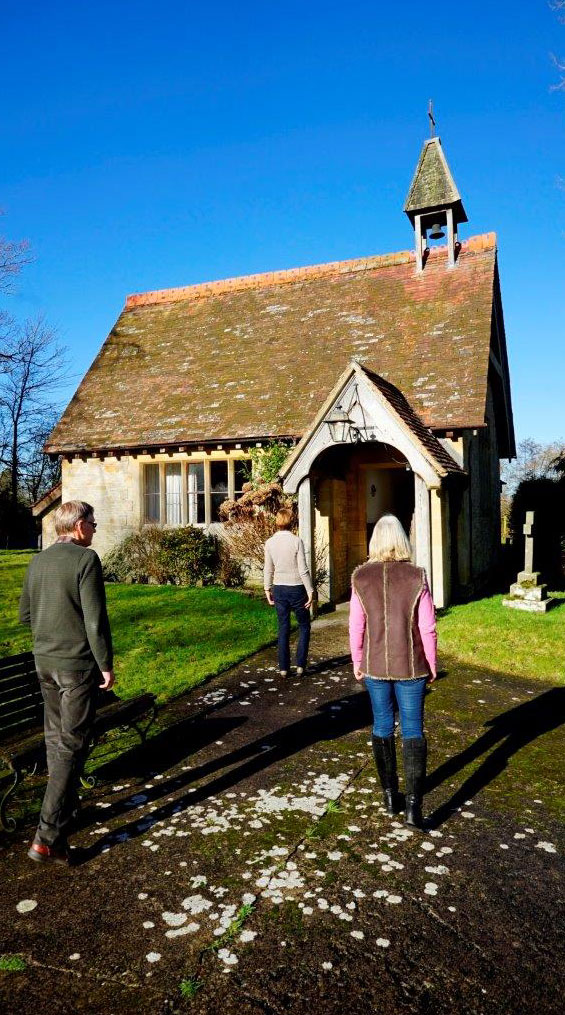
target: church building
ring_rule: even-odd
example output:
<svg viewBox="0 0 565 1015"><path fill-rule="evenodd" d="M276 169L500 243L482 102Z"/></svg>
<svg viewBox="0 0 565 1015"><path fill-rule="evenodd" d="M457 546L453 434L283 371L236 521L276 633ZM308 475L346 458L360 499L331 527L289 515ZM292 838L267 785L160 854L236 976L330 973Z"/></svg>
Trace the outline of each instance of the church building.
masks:
<svg viewBox="0 0 565 1015"><path fill-rule="evenodd" d="M411 536L416 563L426 568L437 607L471 594L486 583L500 554L500 459L515 455L510 386L495 237L492 232L460 241L458 228L468 220L438 137L425 141L404 207L415 236L412 250L132 295L50 437L45 451L62 457L62 498L92 502L98 519L96 548L101 555L144 524L218 526L221 503L240 495L250 450L274 439L289 443L289 456L280 475L285 489L298 498L300 530L311 564L325 558L325 597L335 602L348 595L351 571L366 558L369 532L383 512L397 513Z"/></svg>

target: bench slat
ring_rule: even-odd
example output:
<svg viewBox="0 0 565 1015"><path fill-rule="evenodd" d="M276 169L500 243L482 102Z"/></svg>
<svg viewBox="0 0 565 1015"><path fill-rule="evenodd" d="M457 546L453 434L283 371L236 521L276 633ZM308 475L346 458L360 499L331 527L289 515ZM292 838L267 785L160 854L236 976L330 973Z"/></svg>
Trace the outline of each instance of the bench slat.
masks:
<svg viewBox="0 0 565 1015"><path fill-rule="evenodd" d="M32 707L36 713L42 712L43 703L42 698L31 694L14 701L5 703L0 706L0 730L5 726L5 720L14 715L22 714Z"/></svg>
<svg viewBox="0 0 565 1015"><path fill-rule="evenodd" d="M0 700L0 733L13 724L13 717L21 713L24 720L28 717L30 710L40 719L42 715L43 703L41 692L37 686L37 689L23 688L17 696L13 695ZM140 715L146 710L153 706L153 695L147 694L134 699L123 701L114 696L107 702L107 696L101 695L97 707L97 715L102 722L107 717L111 722L114 715L126 717L130 715Z"/></svg>
<svg viewBox="0 0 565 1015"><path fill-rule="evenodd" d="M43 716L43 700L38 681L33 654L28 652L0 659L0 740L9 742L19 738L30 729L41 729ZM6 754L8 748L3 750L4 757ZM41 732L36 734L41 740Z"/></svg>
<svg viewBox="0 0 565 1015"><path fill-rule="evenodd" d="M0 673L4 669L14 665L19 665L21 669L22 664L30 664L34 666L34 657L31 652L27 652L11 656L0 658Z"/></svg>
<svg viewBox="0 0 565 1015"><path fill-rule="evenodd" d="M20 686L39 687L39 680L36 673L34 672L29 674L13 676L0 682L0 693L7 694L11 692L11 690Z"/></svg>
<svg viewBox="0 0 565 1015"><path fill-rule="evenodd" d="M115 728L131 719L139 717L154 707L154 695L148 694L123 702L117 699L117 704L113 703L97 715L94 724L94 733L101 735L109 729ZM28 757L44 754L44 743L42 734L38 733L24 741L16 741L4 747L0 746L0 755L14 763L21 763ZM10 732L14 734L18 732L15 724Z"/></svg>
<svg viewBox="0 0 565 1015"><path fill-rule="evenodd" d="M12 737L16 735L20 730L23 731L32 728L37 728L39 717L35 714L31 714L24 717L21 716L15 721L8 726L4 727L2 731L3 733L8 734ZM4 749L0 743L0 755L4 755Z"/></svg>
<svg viewBox="0 0 565 1015"><path fill-rule="evenodd" d="M15 701L29 694L42 694L36 681L35 685L28 683L16 685L8 691L9 690L0 691L0 705L6 702Z"/></svg>
<svg viewBox="0 0 565 1015"><path fill-rule="evenodd" d="M0 713L0 728L4 726L6 722L10 717L15 715L26 714L32 709L36 714L42 713L42 703L32 697L16 704L6 706Z"/></svg>
<svg viewBox="0 0 565 1015"><path fill-rule="evenodd" d="M23 653L0 660L0 757L15 770L30 770L34 763L45 764L45 746L42 727L43 723L43 700L32 653ZM99 691L97 697L97 712L93 728L95 739L113 728L131 723L155 708L155 695L148 693L122 702L113 692Z"/></svg>
<svg viewBox="0 0 565 1015"><path fill-rule="evenodd" d="M23 668L14 666L7 669L0 674L0 687L9 686L10 682L16 680L37 680L37 673L35 668L21 669Z"/></svg>
<svg viewBox="0 0 565 1015"><path fill-rule="evenodd" d="M38 681L36 670L23 672L14 670L14 672L0 678L0 689L8 689L13 684Z"/></svg>
<svg viewBox="0 0 565 1015"><path fill-rule="evenodd" d="M4 713L0 718L0 739L7 739L9 727L19 720L24 721L32 716L36 724L43 726L43 708L36 703L31 701L27 707Z"/></svg>

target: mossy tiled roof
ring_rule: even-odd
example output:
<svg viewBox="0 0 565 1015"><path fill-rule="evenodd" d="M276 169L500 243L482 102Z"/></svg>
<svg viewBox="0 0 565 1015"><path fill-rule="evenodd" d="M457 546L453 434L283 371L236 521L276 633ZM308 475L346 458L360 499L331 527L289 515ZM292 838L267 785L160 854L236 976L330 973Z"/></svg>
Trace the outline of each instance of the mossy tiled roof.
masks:
<svg viewBox="0 0 565 1015"><path fill-rule="evenodd" d="M461 201L460 195L442 150L440 139L436 137L425 142L419 160L408 194L404 209L409 215L423 210L454 205ZM465 213L458 221L466 221Z"/></svg>
<svg viewBox="0 0 565 1015"><path fill-rule="evenodd" d="M396 414L409 430L425 454L432 462L437 471L441 475L450 474L462 474L463 470L437 438L423 423L402 394L396 387L370 371L366 371L368 378L387 400Z"/></svg>
<svg viewBox="0 0 565 1015"><path fill-rule="evenodd" d="M445 247L433 249L423 272L416 274L413 252L406 252L132 296L48 441L47 450L59 453L100 449L303 434L351 358L397 387L426 426L434 428L478 427L484 425L496 254L494 233L463 243L456 267L448 270Z"/></svg>

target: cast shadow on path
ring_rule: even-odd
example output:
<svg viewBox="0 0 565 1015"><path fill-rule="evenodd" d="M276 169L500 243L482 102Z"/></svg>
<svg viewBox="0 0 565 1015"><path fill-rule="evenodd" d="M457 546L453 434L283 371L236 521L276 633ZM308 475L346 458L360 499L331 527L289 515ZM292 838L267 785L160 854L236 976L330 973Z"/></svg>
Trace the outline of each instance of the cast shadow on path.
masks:
<svg viewBox="0 0 565 1015"><path fill-rule="evenodd" d="M162 774L182 762L187 761L205 747L211 745L254 718L254 714L211 718L216 713L227 709L249 695L249 687L243 690L238 689L217 702L211 703L166 727L142 744L138 745L103 764L97 769L97 780L104 782L121 783L132 778L138 781L135 792L140 793L143 783L156 779L160 781ZM309 666L309 676L330 671L351 660L349 655L329 658ZM81 812L79 827L86 827L101 815L95 804L86 803ZM108 820L132 808L125 799L105 809L105 816ZM219 769L225 767L226 763L221 756L209 766ZM152 800L152 793L144 790L144 795ZM336 708L336 702L328 702L327 707ZM281 686L290 688L294 685L290 681ZM158 797L162 795L156 786L155 793ZM261 739L262 744L267 742L266 736Z"/></svg>
<svg viewBox="0 0 565 1015"><path fill-rule="evenodd" d="M190 716L163 728L143 744L138 745L103 764L96 770L96 776L102 783L117 782L133 779L143 782L149 782L181 763L190 760L190 756L247 724L251 717L247 715L221 717L208 715L203 718Z"/></svg>
<svg viewBox="0 0 565 1015"><path fill-rule="evenodd" d="M426 784L427 792L439 786L498 744L461 786L427 818L426 827L437 828L450 817L453 811L475 796L499 775L506 768L511 757L528 744L545 734L557 728L565 722L565 688L554 688L530 700L497 716L484 725L491 727L475 741L458 754L444 762L429 775Z"/></svg>
<svg viewBox="0 0 565 1015"><path fill-rule="evenodd" d="M213 758L159 783L143 791L143 807L209 776L215 776L210 782L192 787L185 793L166 801L150 813L134 818L108 833L91 846L80 851L79 864L85 863L122 841L142 835L147 835L154 825L231 788L314 744L334 740L365 727L370 720L370 708L367 694L359 693L326 702L317 709L315 713L260 737L226 754ZM103 810L104 821L108 821L131 808L127 801L121 801L114 806ZM208 743L214 740L217 733L216 726L213 735L205 736Z"/></svg>

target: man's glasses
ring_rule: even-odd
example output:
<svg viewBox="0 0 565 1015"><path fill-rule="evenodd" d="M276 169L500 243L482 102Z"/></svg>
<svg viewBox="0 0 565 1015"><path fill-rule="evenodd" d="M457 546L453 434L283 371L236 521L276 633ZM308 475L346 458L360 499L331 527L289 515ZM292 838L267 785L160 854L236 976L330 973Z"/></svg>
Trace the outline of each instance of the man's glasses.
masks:
<svg viewBox="0 0 565 1015"><path fill-rule="evenodd" d="M97 528L97 524L93 519L89 518L84 518L83 520L93 527L94 530L98 529Z"/></svg>

